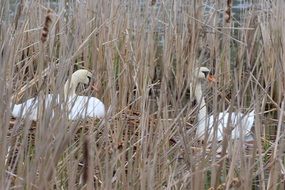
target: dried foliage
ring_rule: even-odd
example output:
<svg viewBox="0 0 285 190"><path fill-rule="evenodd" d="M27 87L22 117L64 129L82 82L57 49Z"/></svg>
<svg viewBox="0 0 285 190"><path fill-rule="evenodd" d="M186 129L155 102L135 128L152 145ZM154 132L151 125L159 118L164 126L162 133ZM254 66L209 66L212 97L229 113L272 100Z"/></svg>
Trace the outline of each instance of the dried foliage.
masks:
<svg viewBox="0 0 285 190"><path fill-rule="evenodd" d="M284 54L285 30L284 26L285 12L285 3L281 0L270 1L264 0L253 2L243 1L245 9L237 9L234 1L174 0L163 0L150 1L126 0L28 1L20 1L17 5L12 1L0 0L0 87L0 121L1 125L0 138L0 189L256 189L284 189L284 134L284 97L285 79ZM241 140L225 140L221 142L214 141L209 144L198 141L195 135L197 124L198 101L194 99L193 94L190 90L190 83L195 84L196 80L192 73L199 66L206 66L216 73L217 82L213 84L206 83L203 87L209 114L215 114L224 110L239 111L247 114L252 108L256 110L254 129L255 141L249 146ZM80 68L87 68L91 70L101 87L99 92L83 91L78 87L78 93L98 97L105 103L108 110L107 116L102 120L69 121L59 105L43 106L44 96L51 93L63 95L63 85L73 71ZM34 96L38 96L40 101L38 122L32 122L25 119L11 118L11 107L16 103L20 103Z"/></svg>

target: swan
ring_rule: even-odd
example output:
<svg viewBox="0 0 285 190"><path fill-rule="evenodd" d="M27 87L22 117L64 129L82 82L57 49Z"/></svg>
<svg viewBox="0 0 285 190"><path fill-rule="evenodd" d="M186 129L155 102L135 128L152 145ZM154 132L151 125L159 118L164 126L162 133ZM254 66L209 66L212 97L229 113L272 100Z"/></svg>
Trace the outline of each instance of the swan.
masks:
<svg viewBox="0 0 285 190"><path fill-rule="evenodd" d="M69 120L73 120L84 119L88 117L97 118L102 119L105 115L105 107L103 103L98 99L94 97L82 96L78 96L75 92L77 87L80 82L87 85L91 82L92 73L85 69L81 69L74 72L69 80L67 80L64 86L64 97L67 102L68 116ZM38 105L38 97L34 97L27 100L21 104L15 104L11 112L13 117L18 118L26 118L30 120L37 121ZM59 104L61 103L59 95L49 94L44 96L44 100L45 104L44 104L46 108L51 107L55 104Z"/></svg>
<svg viewBox="0 0 285 190"><path fill-rule="evenodd" d="M208 116L207 111L205 100L203 96L202 89L202 81L207 78L209 81L213 81L214 77L210 74L210 70L206 67L198 67L194 73L196 78L198 79L195 86L194 91L194 95L198 102L200 101L198 115L197 114L198 121L197 126L196 137L200 140L204 140L207 131L209 135L208 137L208 141L213 141L214 135L214 128L215 124L217 125L216 136L216 141L222 141L223 139L224 131L228 124L233 128L231 132L231 139L238 139L243 138L246 142L254 140L252 133L251 135L251 130L253 126L254 120L254 114L255 114L254 110L247 114L244 114L240 112L233 112L231 113L227 111L221 112L216 115L212 115Z"/></svg>

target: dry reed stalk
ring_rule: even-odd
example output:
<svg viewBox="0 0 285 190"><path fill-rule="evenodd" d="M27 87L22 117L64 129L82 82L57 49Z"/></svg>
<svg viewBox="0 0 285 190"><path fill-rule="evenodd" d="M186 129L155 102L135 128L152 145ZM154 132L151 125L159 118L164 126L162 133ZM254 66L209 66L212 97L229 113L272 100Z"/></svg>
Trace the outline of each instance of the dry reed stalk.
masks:
<svg viewBox="0 0 285 190"><path fill-rule="evenodd" d="M61 0L53 9L56 17L53 21L55 27L50 28L48 17L40 11L43 7L53 5L52 1L26 4L12 20L8 15L11 2L1 2L1 9L0 50L1 73L0 84L4 88L0 93L0 109L5 111L0 113L1 132L0 181L1 189L20 187L31 189L72 189L85 188L80 182L80 173L88 171L87 188L106 189L200 189L217 188L268 189L282 182L278 165L282 166L284 158L283 147L266 139L269 125L264 122L270 121L280 129L276 138L284 136L284 132L280 127L284 121L282 116L276 116L276 112L265 113L273 108L282 112L281 106L284 89L283 44L284 28L279 18L283 18L282 8L285 4L280 0L272 3L272 12L259 11L254 8L238 13L242 18L237 21L232 8L233 1L222 1L212 4L201 0L193 1L140 1L94 1L90 0L68 2ZM40 91L41 102L47 93L62 94L62 86L74 68L79 67L90 68L101 83L102 89L97 96L102 99L109 109L108 116L101 124L95 121L83 122L69 122L56 104L52 106L56 112L55 117L51 117L51 108L42 109L39 116L39 121L33 124L25 119L21 122L10 122L10 107L11 97L20 97L24 100ZM256 143L250 151L242 149L244 143L240 140L233 142L229 140L222 143L222 155L216 153L221 143L213 142L210 149L206 143L199 145L195 136L195 117L197 113L191 104L193 97L189 91L190 82L197 83L191 72L200 65L204 65L215 71L219 83L203 89L209 112L216 114L227 109L244 112L253 105L258 113L255 124ZM49 41L45 39L45 34L39 40L39 28L43 19L47 20L44 28L49 34ZM89 138L88 143L88 157L81 152L86 134ZM221 12L226 4L229 21L220 18ZM88 132L75 133L78 127L88 128ZM34 139L30 139L29 132L32 125L35 134ZM88 164L88 170L82 168L81 158ZM269 2L261 1L261 7L265 8ZM8 138L12 129L17 132ZM169 139L179 139L175 142L170 144ZM11 158L14 162L5 162L6 158ZM10 123L22 130L11 128ZM186 120L190 116L194 121Z"/></svg>
<svg viewBox="0 0 285 190"><path fill-rule="evenodd" d="M19 20L22 12L23 10L23 0L20 0L20 1L17 7L17 12L16 12L14 21L15 23L15 31L17 29Z"/></svg>

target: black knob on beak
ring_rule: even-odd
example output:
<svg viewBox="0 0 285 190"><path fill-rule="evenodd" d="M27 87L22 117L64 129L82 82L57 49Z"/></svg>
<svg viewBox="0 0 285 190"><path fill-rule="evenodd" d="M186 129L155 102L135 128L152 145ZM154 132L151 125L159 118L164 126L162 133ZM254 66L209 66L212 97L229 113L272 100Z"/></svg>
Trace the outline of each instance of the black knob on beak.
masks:
<svg viewBox="0 0 285 190"><path fill-rule="evenodd" d="M209 73L208 71L202 71L205 76L206 79Z"/></svg>

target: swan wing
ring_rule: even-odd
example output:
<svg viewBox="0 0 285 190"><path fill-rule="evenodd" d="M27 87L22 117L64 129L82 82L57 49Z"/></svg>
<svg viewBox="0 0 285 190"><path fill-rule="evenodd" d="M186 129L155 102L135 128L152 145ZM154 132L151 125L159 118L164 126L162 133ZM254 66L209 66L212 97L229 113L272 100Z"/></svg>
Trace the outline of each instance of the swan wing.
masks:
<svg viewBox="0 0 285 190"><path fill-rule="evenodd" d="M38 104L38 97L34 97L27 100L21 104L15 104L12 110L12 116L18 118L25 118L27 119L36 121L37 120ZM53 95L49 94L44 97L45 99L45 105L47 109L51 104L51 102L53 98Z"/></svg>
<svg viewBox="0 0 285 190"><path fill-rule="evenodd" d="M253 126L254 120L254 111L253 111L248 114L244 114L240 112L234 112L230 114L230 113L225 111L220 113L216 117L212 115L209 118L210 133L210 137L213 138L214 132L214 126L217 126L217 132L216 136L218 141L222 140L223 138L224 129L229 125L227 123L232 122L230 123L231 127L234 127L231 133L231 139L237 139L241 137L241 136L246 137L251 135L251 130ZM230 118L232 119L229 121L229 117Z"/></svg>
<svg viewBox="0 0 285 190"><path fill-rule="evenodd" d="M228 126L228 122L231 122L229 127L233 127L233 129L231 133L231 139L239 139L242 135L244 139L245 140L249 139L253 139L251 132L251 130L253 126L254 120L254 111L251 112L247 114L244 114L240 112L236 112L230 113L226 111L225 112L221 112L217 115L213 115L209 116L207 126L209 126L208 130L209 134L209 141L213 141L214 136L216 136L216 139L219 141L223 140L224 132L225 128ZM215 129L214 131L215 127L217 127L216 130ZM216 134L213 133L216 132Z"/></svg>
<svg viewBox="0 0 285 190"><path fill-rule="evenodd" d="M102 118L105 116L105 105L98 99L94 97L92 97L89 99L88 110L88 115L89 117Z"/></svg>
<svg viewBox="0 0 285 190"><path fill-rule="evenodd" d="M85 117L102 118L105 116L105 107L103 103L98 99L94 97L81 96L77 96L69 103L71 106L69 114L69 119L74 120L87 118Z"/></svg>
<svg viewBox="0 0 285 190"><path fill-rule="evenodd" d="M232 138L236 138L235 139L242 137L241 136L245 137L251 135L251 130L253 126L254 120L254 111L253 111L248 114L244 114L240 112L236 112L232 114L232 119L234 127L233 131L232 132Z"/></svg>
<svg viewBox="0 0 285 190"><path fill-rule="evenodd" d="M35 98L31 98L27 100L21 104L15 104L12 110L12 116L16 118L26 118L32 120L36 120L37 118L37 111L38 99L36 96Z"/></svg>
<svg viewBox="0 0 285 190"><path fill-rule="evenodd" d="M226 128L228 123L229 113L227 112L220 112L217 116L211 115L209 118L209 126L211 127L210 132L210 136L212 139L214 135L214 131L216 125L217 127L216 134L216 138L219 142L220 141L223 139L224 128Z"/></svg>

